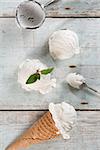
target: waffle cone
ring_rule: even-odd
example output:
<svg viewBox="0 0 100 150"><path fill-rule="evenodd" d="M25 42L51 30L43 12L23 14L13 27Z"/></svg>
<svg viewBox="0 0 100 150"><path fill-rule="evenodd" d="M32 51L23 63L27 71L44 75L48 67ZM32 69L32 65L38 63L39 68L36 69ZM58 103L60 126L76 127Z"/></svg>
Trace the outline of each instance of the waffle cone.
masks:
<svg viewBox="0 0 100 150"><path fill-rule="evenodd" d="M56 127L51 114L52 113L48 112L46 113L30 128L24 133L16 140L5 150L21 150L22 148L26 148L33 144L42 142L47 140L52 139L58 136L59 134L58 129Z"/></svg>

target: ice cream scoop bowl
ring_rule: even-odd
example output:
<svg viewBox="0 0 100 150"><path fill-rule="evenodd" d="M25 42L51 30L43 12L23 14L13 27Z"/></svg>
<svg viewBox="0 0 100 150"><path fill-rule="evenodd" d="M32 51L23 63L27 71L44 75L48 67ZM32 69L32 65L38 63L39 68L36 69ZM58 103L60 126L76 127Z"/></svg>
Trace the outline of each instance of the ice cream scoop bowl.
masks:
<svg viewBox="0 0 100 150"><path fill-rule="evenodd" d="M40 4L40 3L33 0L27 0L29 1L25 1L21 3L20 3L16 10L16 19L19 26L20 27L24 28L25 29L35 29L40 27L43 23L44 22L46 17L45 10L44 8L47 7L47 6L57 0L51 0L44 5Z"/></svg>

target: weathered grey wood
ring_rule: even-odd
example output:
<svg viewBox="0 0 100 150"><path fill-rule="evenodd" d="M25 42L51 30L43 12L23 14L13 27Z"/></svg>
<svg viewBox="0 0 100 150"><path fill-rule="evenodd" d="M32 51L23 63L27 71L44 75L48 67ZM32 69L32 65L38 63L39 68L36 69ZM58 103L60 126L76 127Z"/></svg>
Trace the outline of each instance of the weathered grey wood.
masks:
<svg viewBox="0 0 100 150"><path fill-rule="evenodd" d="M100 61L99 57L100 51L100 18L94 19L64 19L66 18L60 19L47 19L43 26L37 30L33 31L29 31L23 30L18 28L15 23L15 19L11 18L2 18L0 21L0 79L0 109L47 109L50 102L58 102L65 101L69 102L77 108L80 109L88 109L86 108L95 109L100 109L100 97L95 95L92 93L86 91L79 91L71 89L68 86L65 82L66 75L70 72L76 71L83 74L86 77L89 84L96 88L96 89L100 89ZM49 66L55 66L55 70L53 76L57 78L57 87L52 91L48 94L42 95L37 92L31 91L33 92L26 92L21 88L17 82L18 65L27 58L31 58L29 59L38 58ZM54 61L51 57L48 52L48 39L51 34L55 31L61 29L65 29L63 28L68 28L74 30L78 35L80 40L81 54L74 57L68 60L60 61ZM81 103L84 98L88 103L87 105L82 105ZM75 70L68 67L71 65L76 65L77 67Z"/></svg>
<svg viewBox="0 0 100 150"><path fill-rule="evenodd" d="M98 0L59 0L59 2L57 2L54 4L53 4L47 8L46 9L46 13L48 17L100 17L100 1ZM5 1L1 0L0 3L0 17L9 17L7 16L13 17L15 16L15 12L16 8L20 2L24 1L22 0L7 0ZM36 0L42 3L46 3L44 2L48 0L46 0Z"/></svg>
<svg viewBox="0 0 100 150"><path fill-rule="evenodd" d="M93 111L81 111L83 112L78 112L78 120L77 125L72 131L70 134L71 135L71 139L67 141L66 140L64 141L61 137L51 141L45 142L41 144L37 144L32 146L28 149L26 150L34 150L32 149L39 150L39 149L46 150L56 150L54 149L63 150L61 149L68 150L75 150L73 149L82 150L99 150L100 148L100 111L97 112ZM37 120L42 116L43 112L31 112L26 111L28 112L0 112L0 150L5 150L6 147L24 131L28 128Z"/></svg>

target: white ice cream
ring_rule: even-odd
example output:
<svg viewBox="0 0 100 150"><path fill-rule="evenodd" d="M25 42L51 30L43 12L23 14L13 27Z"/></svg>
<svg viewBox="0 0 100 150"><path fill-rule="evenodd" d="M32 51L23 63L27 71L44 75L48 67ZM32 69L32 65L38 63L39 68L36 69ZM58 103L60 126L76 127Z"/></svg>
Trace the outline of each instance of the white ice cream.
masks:
<svg viewBox="0 0 100 150"><path fill-rule="evenodd" d="M31 91L33 90L38 91L42 94L46 94L47 93L54 87L56 87L56 79L52 79L50 78L50 74L46 75L41 75L41 79L31 84L26 84L27 79L33 74L36 73L36 70L41 70L49 68L44 64L39 61L41 60L35 59L32 60L28 59L26 60L19 66L18 77L18 82L21 84L22 88L26 90L27 91Z"/></svg>
<svg viewBox="0 0 100 150"><path fill-rule="evenodd" d="M70 30L61 30L54 32L49 39L49 49L51 56L55 59L61 59L59 60L67 59L71 58L74 54L79 54L80 52L79 46L79 42L78 37L76 33Z"/></svg>
<svg viewBox="0 0 100 150"><path fill-rule="evenodd" d="M49 111L51 112L53 119L55 123L55 125L58 129L60 133L63 137L64 139L68 139L70 138L69 131L72 129L76 122L77 116L76 112L73 106L67 103L63 102L59 104L55 104L51 103L49 105Z"/></svg>
<svg viewBox="0 0 100 150"><path fill-rule="evenodd" d="M84 82L85 84L85 79L82 75L74 73L71 73L67 75L66 80L70 86L71 86L78 89L80 88L80 84L81 86Z"/></svg>

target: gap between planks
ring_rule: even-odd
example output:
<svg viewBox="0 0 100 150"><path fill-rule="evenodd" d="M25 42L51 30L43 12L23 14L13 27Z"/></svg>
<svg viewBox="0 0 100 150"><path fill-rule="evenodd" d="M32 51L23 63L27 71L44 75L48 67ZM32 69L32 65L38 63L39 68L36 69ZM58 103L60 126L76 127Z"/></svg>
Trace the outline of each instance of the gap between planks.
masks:
<svg viewBox="0 0 100 150"><path fill-rule="evenodd" d="M73 16L46 16L46 18L100 18L100 16L75 16L71 15ZM0 16L0 18L15 18L15 16Z"/></svg>
<svg viewBox="0 0 100 150"><path fill-rule="evenodd" d="M4 112L5 111L9 111L7 112L12 111L13 112L20 111L24 112L25 111L50 111L47 109L2 109L4 110L1 109L0 111ZM74 109L77 111L100 111L100 109Z"/></svg>

